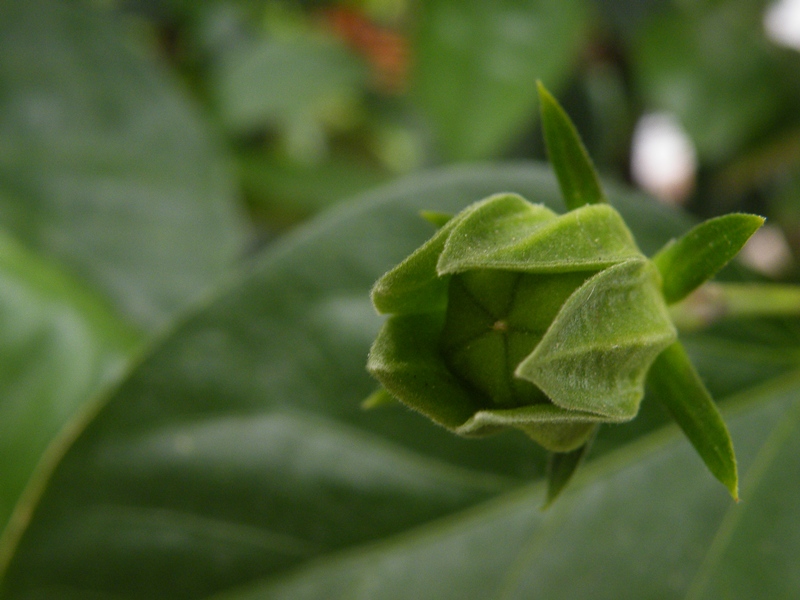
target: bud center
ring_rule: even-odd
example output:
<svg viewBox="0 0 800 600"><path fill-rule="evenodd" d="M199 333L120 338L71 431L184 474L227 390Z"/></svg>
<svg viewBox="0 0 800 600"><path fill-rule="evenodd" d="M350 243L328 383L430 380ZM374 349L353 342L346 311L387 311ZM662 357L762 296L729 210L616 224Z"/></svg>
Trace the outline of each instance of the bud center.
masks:
<svg viewBox="0 0 800 600"><path fill-rule="evenodd" d="M546 402L547 398L535 385L514 375L515 369L535 348L566 300L593 272L549 274L532 274L493 270L476 270L452 276L449 287L448 306L441 341L442 353L451 370L470 387L479 391L489 400L487 407L498 406L511 407Z"/></svg>

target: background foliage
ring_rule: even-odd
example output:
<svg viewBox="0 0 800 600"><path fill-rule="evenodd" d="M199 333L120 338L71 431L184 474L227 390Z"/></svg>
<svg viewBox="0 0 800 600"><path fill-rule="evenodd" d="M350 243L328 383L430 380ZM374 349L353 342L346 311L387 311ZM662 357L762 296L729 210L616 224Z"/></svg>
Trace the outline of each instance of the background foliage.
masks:
<svg viewBox="0 0 800 600"><path fill-rule="evenodd" d="M491 193L510 190L563 211L554 178L546 166L537 121L536 78L556 92L580 130L608 185L610 201L622 212L648 255L700 217L741 209L766 215L798 256L800 237L800 53L769 41L762 28L765 1L502 0L369 0L334 2L135 0L11 0L0 4L0 596L13 599L264 598L790 598L798 596L800 433L800 319L734 320L682 336L731 427L740 463L743 503L735 506L652 401L632 424L602 429L587 467L552 510L540 511L545 455L519 433L477 441L463 440L394 405L364 412L359 403L376 387L364 370L367 349L381 323L367 297L372 282L432 233L418 210L455 211ZM668 208L631 189L628 165L634 124L654 110L674 113L696 145L699 167L685 211ZM759 278L736 264L722 278ZM777 277L798 281L794 260Z"/></svg>

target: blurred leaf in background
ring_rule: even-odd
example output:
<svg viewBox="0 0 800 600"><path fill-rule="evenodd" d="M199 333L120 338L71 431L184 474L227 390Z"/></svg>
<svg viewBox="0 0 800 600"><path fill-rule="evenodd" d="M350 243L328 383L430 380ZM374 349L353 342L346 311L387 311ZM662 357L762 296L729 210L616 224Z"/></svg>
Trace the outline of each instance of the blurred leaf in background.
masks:
<svg viewBox="0 0 800 600"><path fill-rule="evenodd" d="M0 5L0 162L0 216L4 228L32 248L51 256L109 296L123 316L146 329L165 325L198 294L207 290L242 252L244 224L233 202L235 187L220 150L197 110L190 105L166 72L133 50L134 35L121 21L81 5L35 0L28 2L5 2Z"/></svg>
<svg viewBox="0 0 800 600"><path fill-rule="evenodd" d="M446 0L433 0L419 3L414 60L414 93L434 132L437 146L445 160L466 160L495 156L521 135L533 122L536 108L536 80L541 79L554 89L562 86L575 64L587 26L587 8L583 2L560 2L556 0L505 0L497 2Z"/></svg>
<svg viewBox="0 0 800 600"><path fill-rule="evenodd" d="M97 406L102 390L124 371L145 333L163 329L200 295L215 285L243 251L245 225L235 204L233 182L204 123L163 70L129 49L134 36L117 20L84 7L38 0L0 3L0 201L2 288L0 299L0 345L4 348L0 392L2 501L0 507L1 563L24 525L51 468Z"/></svg>

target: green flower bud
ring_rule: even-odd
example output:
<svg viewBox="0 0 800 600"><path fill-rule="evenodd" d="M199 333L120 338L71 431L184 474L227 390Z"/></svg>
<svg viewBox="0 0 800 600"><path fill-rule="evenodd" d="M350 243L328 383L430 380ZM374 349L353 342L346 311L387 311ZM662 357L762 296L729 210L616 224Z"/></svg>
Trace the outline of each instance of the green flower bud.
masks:
<svg viewBox="0 0 800 600"><path fill-rule="evenodd" d="M543 129L546 145L568 212L561 216L512 194L500 194L473 204L449 220L436 212L427 216L441 228L431 239L376 283L371 297L378 312L390 315L371 349L367 367L391 395L459 435L480 435L511 427L520 429L552 453L548 471L548 504L559 494L585 456L598 423L628 421L637 415L648 373L651 389L689 439L713 475L738 499L738 474L731 438L715 404L680 343L666 307L683 299L730 261L765 220L755 215L733 214L706 221L665 246L650 260L640 252L620 215L607 203L596 172L572 122L553 97L539 84ZM386 396L381 392L368 399L371 407Z"/></svg>
<svg viewBox="0 0 800 600"><path fill-rule="evenodd" d="M367 367L391 395L455 432L464 435L481 435L509 427L519 428L548 450L565 453L583 445L599 422L625 422L636 415L643 396L645 377L655 358L677 338L661 290L660 271L638 249L621 216L608 204L585 205L560 216L543 206L532 204L514 194L501 194L476 203L452 218L425 244L377 282L371 295L378 312L391 314L372 347Z"/></svg>

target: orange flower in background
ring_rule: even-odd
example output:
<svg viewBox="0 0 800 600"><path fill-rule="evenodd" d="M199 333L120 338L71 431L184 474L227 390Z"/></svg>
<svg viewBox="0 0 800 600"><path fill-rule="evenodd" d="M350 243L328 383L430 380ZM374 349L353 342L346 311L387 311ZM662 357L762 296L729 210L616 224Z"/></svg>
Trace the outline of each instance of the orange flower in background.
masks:
<svg viewBox="0 0 800 600"><path fill-rule="evenodd" d="M408 77L408 44L406 38L395 30L376 24L361 12L350 8L336 7L325 11L324 18L337 35L345 41L349 47L364 57L371 65L378 87L383 91L390 93L400 93L405 90Z"/></svg>

